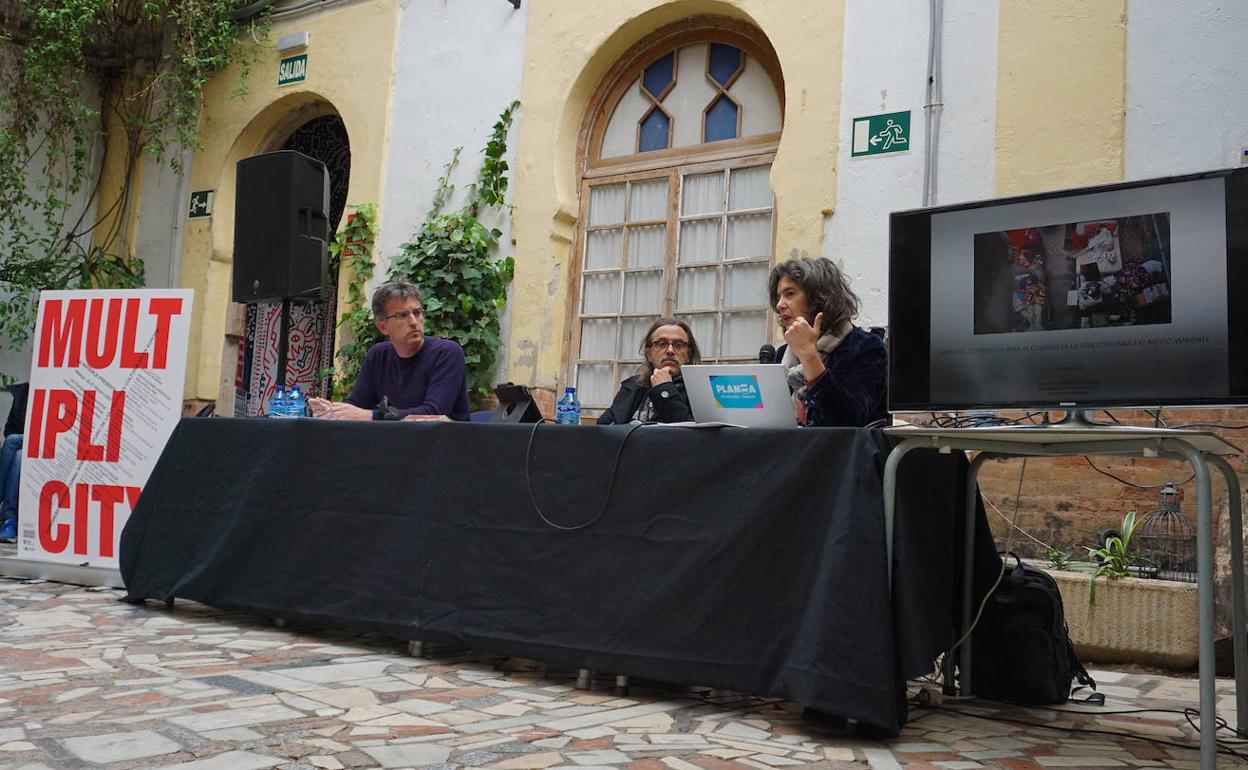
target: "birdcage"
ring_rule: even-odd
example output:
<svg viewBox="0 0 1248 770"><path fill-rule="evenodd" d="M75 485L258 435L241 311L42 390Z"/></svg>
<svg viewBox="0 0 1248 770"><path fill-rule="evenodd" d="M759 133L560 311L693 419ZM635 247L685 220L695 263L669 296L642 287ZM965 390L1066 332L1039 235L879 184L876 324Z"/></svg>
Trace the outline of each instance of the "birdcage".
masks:
<svg viewBox="0 0 1248 770"><path fill-rule="evenodd" d="M1161 491L1157 510L1143 520L1135 536L1139 553L1148 560L1152 568L1148 572L1151 576L1162 579L1196 583L1196 536L1193 525L1181 511L1179 504L1179 492L1170 482Z"/></svg>

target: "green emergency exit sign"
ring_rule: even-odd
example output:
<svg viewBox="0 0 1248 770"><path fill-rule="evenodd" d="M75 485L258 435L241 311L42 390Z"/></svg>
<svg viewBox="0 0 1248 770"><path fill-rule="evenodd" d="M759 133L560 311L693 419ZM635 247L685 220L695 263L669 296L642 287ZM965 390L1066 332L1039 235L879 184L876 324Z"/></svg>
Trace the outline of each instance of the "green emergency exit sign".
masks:
<svg viewBox="0 0 1248 770"><path fill-rule="evenodd" d="M215 190L205 190L191 192L188 218L197 218L210 217L212 213L214 194Z"/></svg>
<svg viewBox="0 0 1248 770"><path fill-rule="evenodd" d="M304 81L306 77L309 56L305 53L280 59L277 83L279 87Z"/></svg>
<svg viewBox="0 0 1248 770"><path fill-rule="evenodd" d="M855 118L852 123L851 158L887 155L906 152L910 150L910 110Z"/></svg>

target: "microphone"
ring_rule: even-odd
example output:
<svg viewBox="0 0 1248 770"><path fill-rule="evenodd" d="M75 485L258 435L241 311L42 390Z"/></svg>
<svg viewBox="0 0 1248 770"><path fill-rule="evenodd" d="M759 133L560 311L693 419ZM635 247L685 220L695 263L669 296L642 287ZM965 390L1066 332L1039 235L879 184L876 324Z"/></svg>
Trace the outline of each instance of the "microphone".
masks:
<svg viewBox="0 0 1248 770"><path fill-rule="evenodd" d="M759 363L775 363L776 349L773 345L765 344L759 349Z"/></svg>

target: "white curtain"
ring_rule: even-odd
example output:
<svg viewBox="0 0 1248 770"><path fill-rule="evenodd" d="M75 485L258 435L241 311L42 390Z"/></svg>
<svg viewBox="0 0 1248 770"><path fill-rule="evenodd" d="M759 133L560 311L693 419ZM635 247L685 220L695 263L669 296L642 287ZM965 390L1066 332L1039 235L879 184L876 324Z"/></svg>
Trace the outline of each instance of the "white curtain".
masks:
<svg viewBox="0 0 1248 770"><path fill-rule="evenodd" d="M678 262L685 263L718 261L720 257L720 241L721 219L715 219L684 221L680 225L679 251Z"/></svg>
<svg viewBox="0 0 1248 770"><path fill-rule="evenodd" d="M620 339L618 359L622 361L633 362L639 362L641 358L640 346L643 336L655 319L654 317L643 317L639 318L624 318ZM622 373L627 374L627 368L622 368Z"/></svg>
<svg viewBox="0 0 1248 770"><path fill-rule="evenodd" d="M658 179L635 182L630 185L630 199L628 220L632 222L661 220L666 220L668 196L668 179Z"/></svg>
<svg viewBox="0 0 1248 770"><path fill-rule="evenodd" d="M697 342L701 353L704 358L715 358L719 356L716 338L716 313L706 313L704 314L685 315L679 316L688 323L694 332L694 338Z"/></svg>
<svg viewBox="0 0 1248 770"><path fill-rule="evenodd" d="M773 204L773 197L769 186L770 164L731 170L731 176L729 209L735 211L758 208L770 208Z"/></svg>
<svg viewBox="0 0 1248 770"><path fill-rule="evenodd" d="M760 347L766 340L766 314L762 312L747 312L743 313L723 313L723 342L721 355L726 357L739 356L756 356Z"/></svg>
<svg viewBox="0 0 1248 770"><path fill-rule="evenodd" d="M734 215L728 217L726 252L726 259L757 258L770 257L772 245L772 227L771 212L759 214Z"/></svg>
<svg viewBox="0 0 1248 770"><path fill-rule="evenodd" d="M589 221L589 226L622 223L624 219L625 197L625 184L603 185L592 187L590 191L591 198L590 202Z"/></svg>
<svg viewBox="0 0 1248 770"><path fill-rule="evenodd" d="M665 264L666 256L666 225L649 225L638 227L630 228L627 266L632 267L661 267Z"/></svg>
<svg viewBox="0 0 1248 770"><path fill-rule="evenodd" d="M603 408L609 406L615 392L617 383L613 382L613 365L581 365L577 367L577 380L576 385L579 399L583 408L588 407Z"/></svg>
<svg viewBox="0 0 1248 770"><path fill-rule="evenodd" d="M620 305L619 286L619 273L608 273L606 274L589 274L585 276L582 308L582 312L588 314L597 314L618 313Z"/></svg>
<svg viewBox="0 0 1248 770"><path fill-rule="evenodd" d="M686 175L683 179L681 215L687 216L722 212L724 207L723 192L724 175L721 171L707 174Z"/></svg>
<svg viewBox="0 0 1248 770"><path fill-rule="evenodd" d="M617 319L584 319L582 323L582 331L580 353L581 359L610 360L615 359L616 347L616 335Z"/></svg>
<svg viewBox="0 0 1248 770"><path fill-rule="evenodd" d="M657 315L661 309L661 293L662 271L647 271L635 273L626 273L625 278L623 308L623 313L653 313Z"/></svg>
<svg viewBox="0 0 1248 770"><path fill-rule="evenodd" d="M725 266L725 282L723 306L727 308L733 308L764 305L768 303L766 288L768 269L767 264L745 264Z"/></svg>
<svg viewBox="0 0 1248 770"><path fill-rule="evenodd" d="M585 269L589 270L620 267L621 258L621 248L623 240L623 228L618 228L607 230L598 230L589 232L587 240L585 263Z"/></svg>
<svg viewBox="0 0 1248 770"><path fill-rule="evenodd" d="M718 276L719 268L714 267L706 268L686 268L678 270L678 280L676 308L682 311L689 310L716 309L718 298Z"/></svg>

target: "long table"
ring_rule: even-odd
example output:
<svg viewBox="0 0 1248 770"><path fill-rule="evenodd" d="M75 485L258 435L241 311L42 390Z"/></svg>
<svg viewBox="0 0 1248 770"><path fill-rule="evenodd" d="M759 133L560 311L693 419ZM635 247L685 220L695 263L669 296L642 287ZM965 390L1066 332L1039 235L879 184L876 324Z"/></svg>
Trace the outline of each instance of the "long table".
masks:
<svg viewBox="0 0 1248 770"><path fill-rule="evenodd" d="M184 599L281 618L368 628L409 640L453 641L472 648L578 668L782 697L896 733L905 722L904 680L930 671L933 657L952 643L958 618L966 463L961 454L916 453L899 473L890 591L881 477L891 441L878 432L853 429L766 429L419 423L365 423L294 420L187 419L177 426L121 535L120 568L131 601ZM981 514L975 560L990 583L997 560Z"/></svg>

